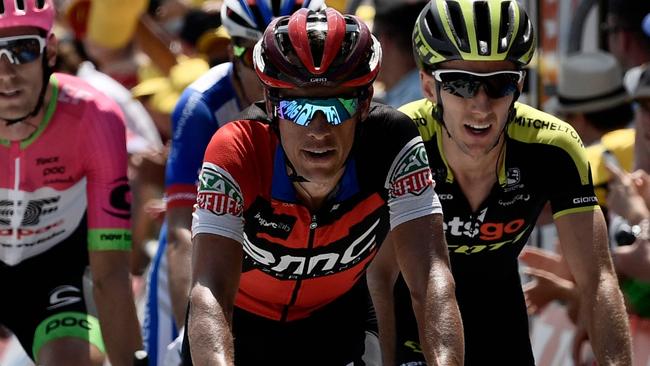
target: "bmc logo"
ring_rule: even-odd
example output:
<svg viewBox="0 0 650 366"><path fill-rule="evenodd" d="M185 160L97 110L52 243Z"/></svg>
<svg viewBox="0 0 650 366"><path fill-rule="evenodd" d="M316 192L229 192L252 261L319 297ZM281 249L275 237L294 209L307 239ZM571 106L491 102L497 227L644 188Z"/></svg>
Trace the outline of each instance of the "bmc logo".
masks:
<svg viewBox="0 0 650 366"><path fill-rule="evenodd" d="M46 324L46 335L53 331L61 327L71 328L72 327L80 327L86 330L91 330L91 326L89 322L83 317L65 316L65 317L54 319L50 321Z"/></svg>
<svg viewBox="0 0 650 366"><path fill-rule="evenodd" d="M375 253L376 245L376 235L374 231L380 222L378 218L373 225L351 243L347 241L339 241L323 247L317 247L309 250L284 248L276 244L266 242L252 243L246 235L243 246L245 253L254 262L253 266L266 273L279 279L292 280L303 278L312 278L325 276L341 272L354 266Z"/></svg>

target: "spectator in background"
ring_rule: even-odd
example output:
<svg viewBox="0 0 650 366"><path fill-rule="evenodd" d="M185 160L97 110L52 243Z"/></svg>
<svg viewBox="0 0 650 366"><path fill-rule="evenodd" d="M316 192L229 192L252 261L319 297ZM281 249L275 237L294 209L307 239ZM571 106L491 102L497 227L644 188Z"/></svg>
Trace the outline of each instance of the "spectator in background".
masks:
<svg viewBox="0 0 650 366"><path fill-rule="evenodd" d="M627 127L633 119L633 112L628 94L623 86L623 74L615 57L608 53L599 52L580 53L567 56L560 64L559 79L557 95L550 99L544 106L545 111L565 120L571 123L585 145L591 145L599 141L604 134L611 131Z"/></svg>
<svg viewBox="0 0 650 366"><path fill-rule="evenodd" d="M650 177L644 169L629 173L607 159L598 160L591 173L600 174L606 167L609 184L605 201L603 196L599 196L599 203L607 206L610 211L623 217L632 227L625 242L619 241L612 249L612 257L626 300L627 310L630 317L633 352L636 356L648 354L647 334L636 333L650 325L650 244L648 236L650 213ZM578 303L573 279L561 255L538 249L528 249L520 257L531 267L528 271L536 277L536 281L527 285L526 290L527 303L532 313L542 309L552 300L561 300L567 304L570 318L575 322ZM625 76L625 88L638 107L635 112L637 135L641 133L639 128L650 125L650 75L647 64L629 69ZM650 155L646 141L641 149L636 150L638 160ZM634 364L645 364L646 360L635 360ZM604 148L594 145L593 149L600 148L601 156Z"/></svg>
<svg viewBox="0 0 650 366"><path fill-rule="evenodd" d="M383 85L383 94L377 96L375 100L397 108L409 102L423 98L418 70L414 61L411 37L412 29L404 24L415 24L415 20L426 3L425 1L419 1L414 3L400 2L396 4L384 4L382 8L377 8L373 23L373 32L382 45L383 66L378 77L377 81Z"/></svg>
<svg viewBox="0 0 650 366"><path fill-rule="evenodd" d="M607 32L608 40L608 47L611 53L615 55L624 70L641 64L650 61L650 37L642 31L642 23L646 14L650 13L650 1L644 0L608 0L607 18L603 28Z"/></svg>

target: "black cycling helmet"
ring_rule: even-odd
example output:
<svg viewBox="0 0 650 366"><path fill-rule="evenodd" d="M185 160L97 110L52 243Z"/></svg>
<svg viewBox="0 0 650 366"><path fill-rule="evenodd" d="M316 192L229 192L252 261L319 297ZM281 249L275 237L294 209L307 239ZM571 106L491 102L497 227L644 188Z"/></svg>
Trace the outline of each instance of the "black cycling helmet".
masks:
<svg viewBox="0 0 650 366"><path fill-rule="evenodd" d="M533 56L535 45L534 31L529 17L516 0L431 0L420 13L414 28L412 39L415 58L419 68L429 70L436 69L439 63L452 60L485 61L511 61L520 68L528 64Z"/></svg>

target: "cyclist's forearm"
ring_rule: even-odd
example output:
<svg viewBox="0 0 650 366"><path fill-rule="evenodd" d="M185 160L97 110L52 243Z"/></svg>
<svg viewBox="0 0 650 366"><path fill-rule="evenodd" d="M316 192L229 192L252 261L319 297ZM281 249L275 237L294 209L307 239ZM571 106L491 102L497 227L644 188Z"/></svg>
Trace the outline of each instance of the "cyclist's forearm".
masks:
<svg viewBox="0 0 650 366"><path fill-rule="evenodd" d="M596 288L595 293L588 297L588 289L580 291L586 295L581 296L581 313L588 314L588 330L590 341L599 365L631 365L631 349L629 329L627 317L616 277L612 274L603 274Z"/></svg>
<svg viewBox="0 0 650 366"><path fill-rule="evenodd" d="M179 329L184 325L185 321L186 310L191 282L191 234L189 229L181 228L170 228L168 234L167 258L168 262L168 273L171 303L176 324Z"/></svg>
<svg viewBox="0 0 650 366"><path fill-rule="evenodd" d="M140 333L139 323L137 317L128 273L125 270L123 274L114 273L113 275L98 279L94 279L94 296L98 311L104 341L108 356L112 365L117 366L132 366L134 352L142 348L142 339Z"/></svg>
<svg viewBox="0 0 650 366"><path fill-rule="evenodd" d="M439 261L432 267L430 280L427 287L427 292L422 302L413 302L414 309L417 314L419 304L423 304L420 310L423 323L420 327L420 338L428 365L456 365L460 366L464 364L464 338L463 327L459 309L456 301L454 280L447 264Z"/></svg>
<svg viewBox="0 0 650 366"><path fill-rule="evenodd" d="M200 366L205 365L214 365L219 366L234 365L234 347L232 333L230 329L230 322L232 311L232 305L222 306L214 296L212 290L199 284L195 284L190 294L190 307L188 327L188 334L191 354L194 365Z"/></svg>

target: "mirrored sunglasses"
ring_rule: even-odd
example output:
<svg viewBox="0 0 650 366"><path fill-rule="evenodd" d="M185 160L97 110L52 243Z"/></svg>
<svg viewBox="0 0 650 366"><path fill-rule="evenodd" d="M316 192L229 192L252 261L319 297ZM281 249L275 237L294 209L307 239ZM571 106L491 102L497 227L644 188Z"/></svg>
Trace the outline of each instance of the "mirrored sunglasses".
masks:
<svg viewBox="0 0 650 366"><path fill-rule="evenodd" d="M359 108L359 96L353 96L351 97L313 98L278 98L272 101L275 117L288 120L301 126L308 126L317 112L322 112L327 121L330 125L338 125L352 118Z"/></svg>
<svg viewBox="0 0 650 366"><path fill-rule="evenodd" d="M32 62L40 58L45 48L46 44L45 38L35 35L22 36L6 37L0 38L0 58L4 54L12 64L23 64Z"/></svg>
<svg viewBox="0 0 650 366"><path fill-rule="evenodd" d="M524 79L525 71L500 71L488 73L479 73L462 70L443 69L433 71L432 73L435 80L441 83L441 89L453 95L467 99L475 97L482 85L488 96L493 99L497 99L514 94L518 88L518 84Z"/></svg>
<svg viewBox="0 0 650 366"><path fill-rule="evenodd" d="M234 56L238 59L247 67L254 70L253 57L253 48L249 48L237 45L233 45L233 50Z"/></svg>

